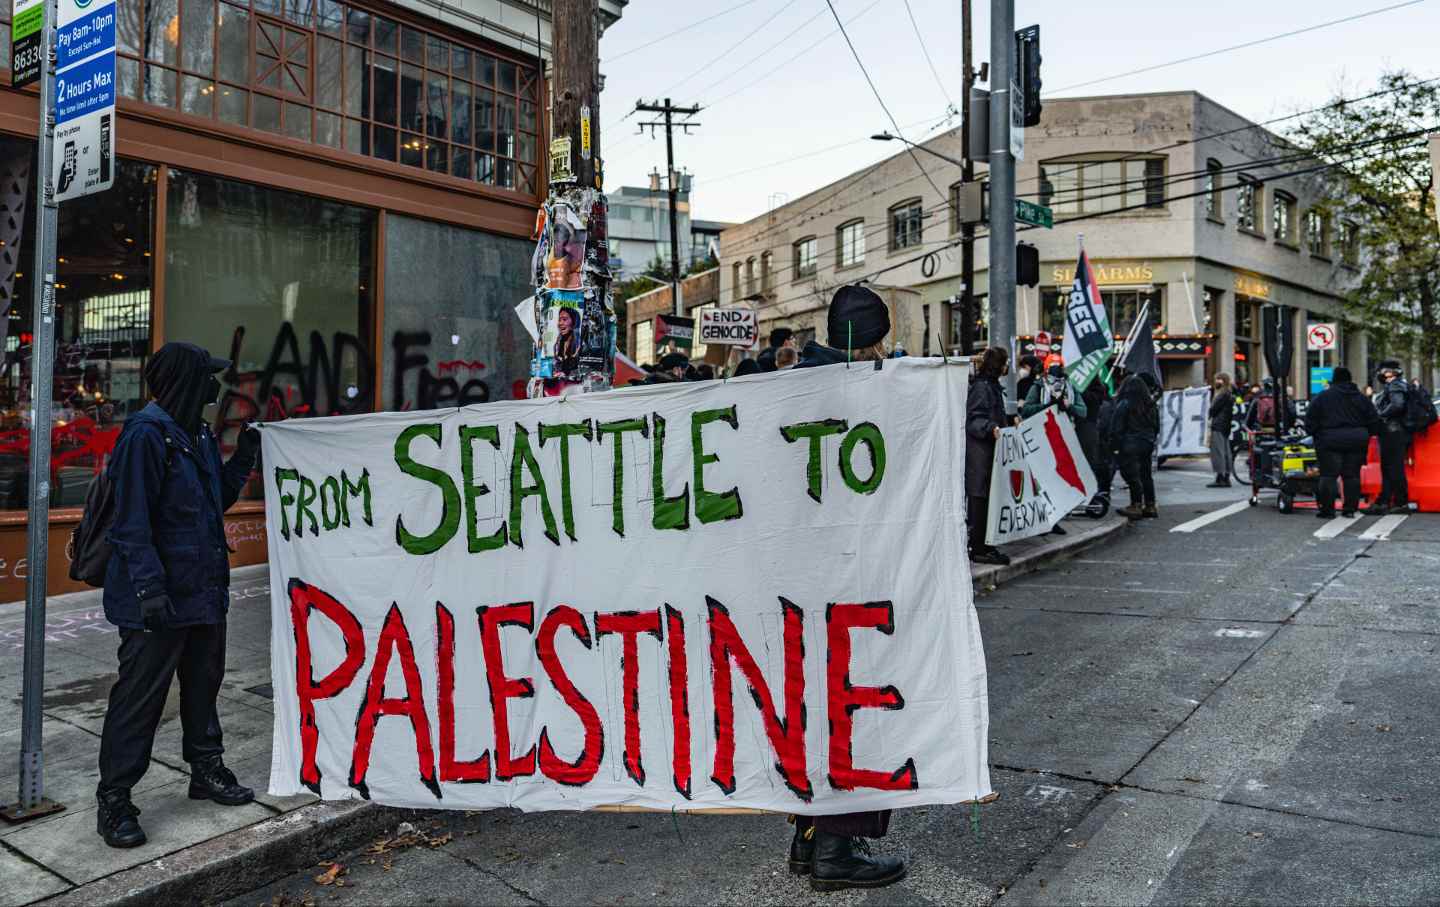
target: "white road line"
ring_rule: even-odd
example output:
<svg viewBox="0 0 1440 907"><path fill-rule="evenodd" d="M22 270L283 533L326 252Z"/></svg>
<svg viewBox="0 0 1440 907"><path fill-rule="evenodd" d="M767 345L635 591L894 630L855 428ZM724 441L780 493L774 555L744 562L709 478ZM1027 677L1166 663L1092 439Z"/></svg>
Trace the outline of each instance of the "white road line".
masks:
<svg viewBox="0 0 1440 907"><path fill-rule="evenodd" d="M1324 539L1336 538L1347 529L1358 522L1362 517L1357 515L1350 517L1338 516L1323 525L1313 533L1314 537Z"/></svg>
<svg viewBox="0 0 1440 907"><path fill-rule="evenodd" d="M1406 520L1408 515L1402 514L1392 514L1380 518L1360 536L1364 540L1388 540L1391 533L1396 529Z"/></svg>
<svg viewBox="0 0 1440 907"><path fill-rule="evenodd" d="M1212 523L1216 522L1229 516L1247 510L1250 506L1248 501L1242 500L1174 527L1169 531L1184 533L1192 533Z"/></svg>

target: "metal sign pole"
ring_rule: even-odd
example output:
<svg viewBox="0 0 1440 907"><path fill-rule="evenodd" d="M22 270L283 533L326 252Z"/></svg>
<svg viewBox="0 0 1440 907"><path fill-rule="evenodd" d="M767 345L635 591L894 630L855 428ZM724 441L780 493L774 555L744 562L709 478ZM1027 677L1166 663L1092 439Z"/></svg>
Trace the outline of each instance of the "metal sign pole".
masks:
<svg viewBox="0 0 1440 907"><path fill-rule="evenodd" d="M36 173L37 238L32 272L33 322L28 533L28 565L25 624L21 754L18 804L2 812L9 821L22 821L55 812L65 807L44 798L42 732L42 711L47 584L54 338L54 295L58 208L51 183L55 120L55 40L58 12L57 0L46 0L44 9L38 162Z"/></svg>

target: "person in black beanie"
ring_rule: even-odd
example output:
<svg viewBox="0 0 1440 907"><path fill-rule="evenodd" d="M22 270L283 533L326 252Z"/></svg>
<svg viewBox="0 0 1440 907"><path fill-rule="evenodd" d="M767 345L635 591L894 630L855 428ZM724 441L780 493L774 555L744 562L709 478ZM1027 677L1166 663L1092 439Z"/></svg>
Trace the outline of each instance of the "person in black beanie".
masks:
<svg viewBox="0 0 1440 907"><path fill-rule="evenodd" d="M827 891L849 888L878 888L898 882L906 876L906 865L899 857L871 855L862 839L883 837L888 829L890 810L882 810L835 815L791 817L795 825L788 863L791 872L810 876L812 890ZM829 347L809 341L796 368L885 359L883 342L890 329L889 311L882 298L867 288L853 285L840 287L832 297L827 320Z"/></svg>
<svg viewBox="0 0 1440 907"><path fill-rule="evenodd" d="M153 741L174 675L179 674L183 757L190 766L189 798L239 806L254 799L224 764L217 700L224 674L230 570L222 514L236 501L253 468L259 448L259 432L251 426L241 432L234 455L222 465L218 443L202 416L205 406L216 401L222 388L216 374L231 366L195 344L171 342L153 355L143 374L153 401L126 421L107 467L114 494L115 520L107 538L112 548L102 595L106 619L119 628L118 678L110 692L100 743L97 831L111 847L136 847L147 841L130 794L149 766Z"/></svg>

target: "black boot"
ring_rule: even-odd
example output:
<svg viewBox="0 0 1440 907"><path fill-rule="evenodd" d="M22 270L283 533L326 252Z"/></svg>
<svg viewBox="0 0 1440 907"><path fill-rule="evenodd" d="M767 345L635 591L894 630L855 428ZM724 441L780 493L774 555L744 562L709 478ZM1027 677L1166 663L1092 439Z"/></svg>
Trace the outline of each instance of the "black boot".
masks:
<svg viewBox="0 0 1440 907"><path fill-rule="evenodd" d="M241 805L252 802L254 798L254 790L239 784L235 776L223 763L219 755L192 763L189 791L189 798L196 800L210 800L223 805Z"/></svg>
<svg viewBox="0 0 1440 907"><path fill-rule="evenodd" d="M815 848L815 831L813 824L797 822L795 831L790 848L788 862L790 872L799 875L807 875L811 874Z"/></svg>
<svg viewBox="0 0 1440 907"><path fill-rule="evenodd" d="M905 878L906 866L900 858L891 856L870 856L868 843L863 839L816 831L814 858L810 887L817 891L832 891L847 888L875 888L887 886Z"/></svg>
<svg viewBox="0 0 1440 907"><path fill-rule="evenodd" d="M107 845L114 848L132 848L145 844L148 838L138 822L139 808L132 804L128 790L97 790L97 833L101 835Z"/></svg>

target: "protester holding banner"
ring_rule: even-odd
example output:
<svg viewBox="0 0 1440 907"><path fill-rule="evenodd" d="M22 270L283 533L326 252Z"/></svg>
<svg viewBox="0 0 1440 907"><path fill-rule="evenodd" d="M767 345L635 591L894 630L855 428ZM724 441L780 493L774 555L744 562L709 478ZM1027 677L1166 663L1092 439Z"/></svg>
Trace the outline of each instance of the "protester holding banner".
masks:
<svg viewBox="0 0 1440 907"><path fill-rule="evenodd" d="M1230 476L1233 469L1233 453L1230 442L1230 436L1233 424L1235 403L1230 375L1222 372L1216 375L1214 381L1214 391L1208 411L1210 433L1209 450L1210 462L1216 478L1207 487L1231 487Z"/></svg>
<svg viewBox="0 0 1440 907"><path fill-rule="evenodd" d="M972 562L1007 566L1011 560L996 547L985 543L992 471L996 443L1002 428L1008 424L1003 393L999 380L1008 370L1008 354L1003 348L989 347L981 354L977 370L971 381L967 406L965 479L968 502L967 517L970 558Z"/></svg>
<svg viewBox="0 0 1440 907"><path fill-rule="evenodd" d="M1317 490L1318 518L1334 518L1338 482L1343 481L1343 515L1354 516L1360 504L1360 471L1367 457L1370 437L1381 430L1381 416L1355 385L1349 368L1335 367L1329 387L1311 400L1305 416L1306 427L1314 439L1320 476Z"/></svg>
<svg viewBox="0 0 1440 907"><path fill-rule="evenodd" d="M1021 411L1023 417L1028 418L1053 405L1061 412L1067 415L1077 428L1088 414L1088 408L1083 398L1075 395L1067 377L1063 363L1056 362L1050 365L1042 376L1032 383ZM1064 535L1068 532L1059 524L1058 519L1050 531L1057 535Z"/></svg>
<svg viewBox="0 0 1440 907"><path fill-rule="evenodd" d="M147 842L129 793L147 772L155 735L174 676L179 672L183 759L191 765L189 797L229 805L248 804L254 796L223 763L221 730L216 705L225 670L226 624L230 570L221 515L236 501L252 470L260 444L255 428L242 431L233 457L222 465L218 443L203 419L204 407L216 401L222 387L214 374L231 366L194 344L170 342L152 357L143 374L154 400L126 422L108 466L116 517L108 535L111 551L102 597L106 618L120 629L118 677L111 690L100 742L97 831L111 847L135 847Z"/></svg>
<svg viewBox="0 0 1440 907"><path fill-rule="evenodd" d="M1130 374L1121 385L1113 418L1113 439L1121 473L1129 487L1130 504L1116 512L1129 519L1158 517L1152 462L1159 433L1159 413L1152 392L1151 377L1147 374Z"/></svg>

